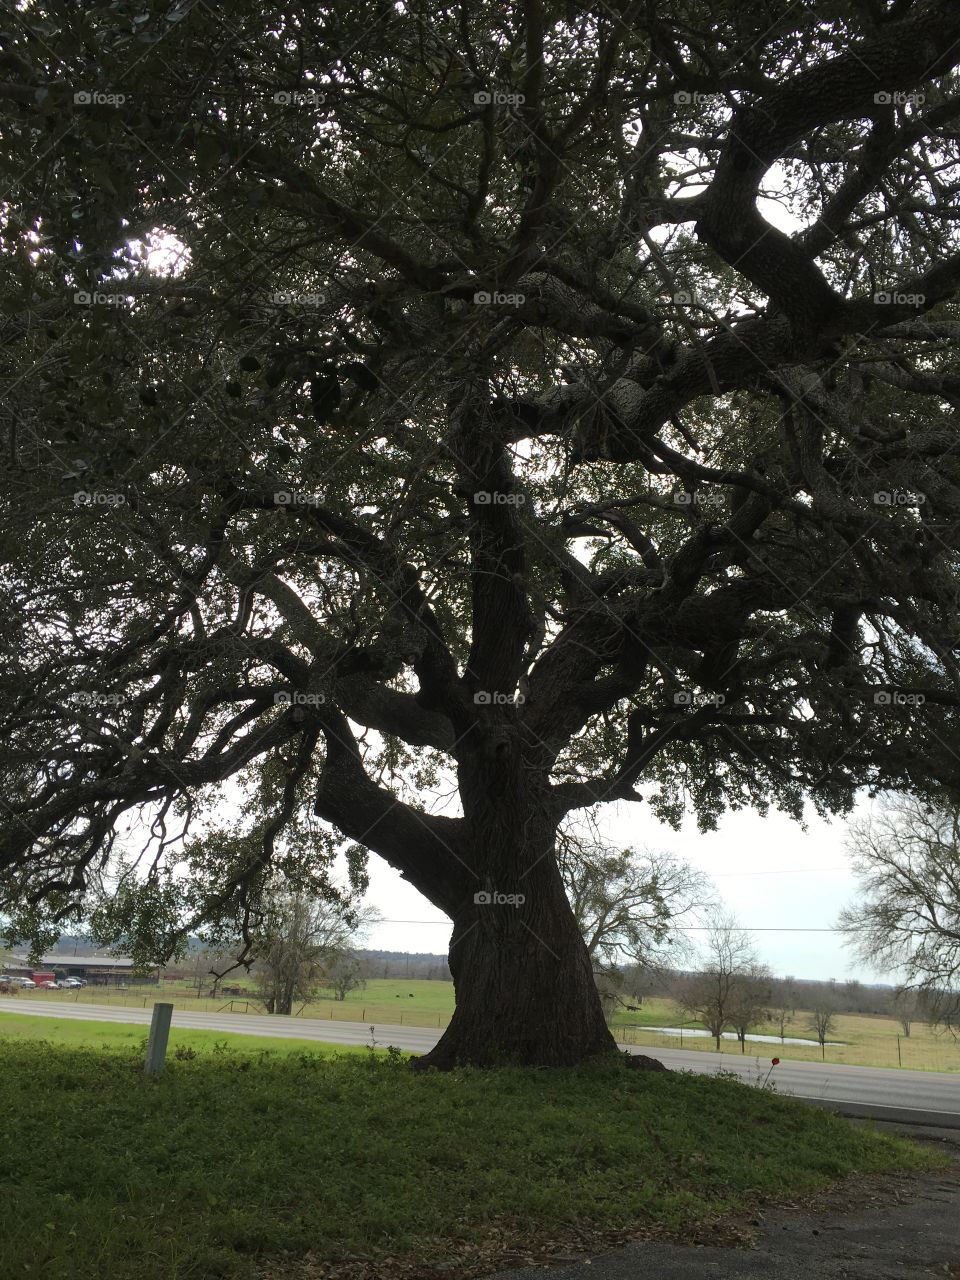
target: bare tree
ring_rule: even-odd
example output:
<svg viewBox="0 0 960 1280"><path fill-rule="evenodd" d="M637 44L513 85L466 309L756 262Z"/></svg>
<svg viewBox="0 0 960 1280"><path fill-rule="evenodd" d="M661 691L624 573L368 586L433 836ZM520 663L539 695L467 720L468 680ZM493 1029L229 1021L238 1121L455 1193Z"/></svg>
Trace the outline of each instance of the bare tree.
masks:
<svg viewBox="0 0 960 1280"><path fill-rule="evenodd" d="M788 976L776 984L771 1016L777 1027L782 1044L785 1040L786 1028L795 1015L798 1001L796 988L792 976Z"/></svg>
<svg viewBox="0 0 960 1280"><path fill-rule="evenodd" d="M374 908L360 910L358 923L354 924L333 904L312 899L305 895L277 893L268 904L255 952L263 1003L270 1014L290 1014L295 1000L307 1000L331 969L343 976L351 966L336 969L359 931L379 917Z"/></svg>
<svg viewBox="0 0 960 1280"><path fill-rule="evenodd" d="M863 1001L863 984L855 978L848 978L843 984L843 994L844 1008L851 1013L860 1011Z"/></svg>
<svg viewBox="0 0 960 1280"><path fill-rule="evenodd" d="M360 959L354 954L347 952L340 952L328 963L323 974L323 984L333 990L338 1001L344 1001L347 994L351 991L364 988L367 981L362 977Z"/></svg>
<svg viewBox="0 0 960 1280"><path fill-rule="evenodd" d="M932 1021L955 1028L960 1016L960 802L944 795L935 804L906 794L882 801L868 818L852 825L847 843L860 884L861 900L842 911L839 924L848 931L849 943L864 963L904 974L902 989L924 994Z"/></svg>
<svg viewBox="0 0 960 1280"><path fill-rule="evenodd" d="M558 834L557 857L567 894L595 970L619 971L625 962L637 973L674 967L692 955L693 947L678 928L714 903L712 885L702 872L668 852L613 848L601 836L593 818L575 825L564 826Z"/></svg>
<svg viewBox="0 0 960 1280"><path fill-rule="evenodd" d="M741 1000L747 1003L742 989L751 982L750 975L760 965L750 935L738 926L732 913L715 908L710 914L707 938L704 943L700 972L680 979L675 997L683 1010L703 1023L713 1037L718 1051L723 1031L733 1024L733 1020L742 1016L738 1007Z"/></svg>
<svg viewBox="0 0 960 1280"><path fill-rule="evenodd" d="M909 988L901 988L895 992L891 1002L894 1014L901 1027L902 1034L906 1038L910 1038L913 1022L921 1011L921 1000L916 991Z"/></svg>
<svg viewBox="0 0 960 1280"><path fill-rule="evenodd" d="M815 1032L818 1042L823 1050L828 1037L834 1034L836 1023L836 1010L834 1006L825 1002L819 1002L812 1012L809 1024L811 1030Z"/></svg>
<svg viewBox="0 0 960 1280"><path fill-rule="evenodd" d="M729 1010L730 1026L736 1031L741 1047L741 1052L745 1054L745 1043L748 1030L767 1018L772 992L770 971L765 965L754 963L743 974L739 975L733 986Z"/></svg>

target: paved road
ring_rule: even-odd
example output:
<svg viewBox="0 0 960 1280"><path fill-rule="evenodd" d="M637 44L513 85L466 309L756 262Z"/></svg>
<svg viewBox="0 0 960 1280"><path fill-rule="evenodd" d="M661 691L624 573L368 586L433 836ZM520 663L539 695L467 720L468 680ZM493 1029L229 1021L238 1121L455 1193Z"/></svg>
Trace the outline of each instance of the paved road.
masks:
<svg viewBox="0 0 960 1280"><path fill-rule="evenodd" d="M846 1113L902 1121L960 1127L960 1074L873 1068L783 1060L771 1073L779 1092L840 1109ZM298 1038L352 1045L370 1044L370 1026L354 1022L238 1014L212 1014L174 1010L173 1026L277 1037ZM48 1002L42 999L0 998L0 1012L148 1025L152 1010ZM753 1082L771 1065L768 1057L745 1056L685 1050L634 1048L630 1051L660 1058L670 1068L712 1073L724 1069ZM378 1024L374 1032L379 1047L392 1044L414 1052L425 1052L435 1045L440 1033L434 1029Z"/></svg>
<svg viewBox="0 0 960 1280"><path fill-rule="evenodd" d="M769 1073L779 1092L833 1107L846 1113L907 1122L943 1124L960 1128L960 1074L863 1067L785 1059ZM672 1068L704 1072L731 1071L752 1083L766 1076L770 1058L747 1055L739 1058L732 1054L716 1055L700 1051L659 1049L648 1052Z"/></svg>

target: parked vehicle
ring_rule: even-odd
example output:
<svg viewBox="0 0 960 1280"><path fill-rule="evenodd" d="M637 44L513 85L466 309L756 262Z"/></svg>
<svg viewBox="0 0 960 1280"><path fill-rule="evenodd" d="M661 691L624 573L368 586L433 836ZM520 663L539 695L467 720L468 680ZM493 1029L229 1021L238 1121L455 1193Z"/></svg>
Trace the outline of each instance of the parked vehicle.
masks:
<svg viewBox="0 0 960 1280"><path fill-rule="evenodd" d="M65 989L81 989L86 985L86 981L73 977L61 980L56 984L58 988Z"/></svg>
<svg viewBox="0 0 960 1280"><path fill-rule="evenodd" d="M36 984L32 979L26 978L19 978L18 981L23 988L28 989L36 989Z"/></svg>
<svg viewBox="0 0 960 1280"><path fill-rule="evenodd" d="M39 983L39 989L52 990L58 990L58 983L53 980L45 980Z"/></svg>

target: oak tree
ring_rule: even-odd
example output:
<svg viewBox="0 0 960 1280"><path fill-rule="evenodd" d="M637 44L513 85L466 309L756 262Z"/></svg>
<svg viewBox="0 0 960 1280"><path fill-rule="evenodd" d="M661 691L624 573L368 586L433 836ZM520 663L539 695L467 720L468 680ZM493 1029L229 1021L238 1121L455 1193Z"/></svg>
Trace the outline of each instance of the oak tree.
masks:
<svg viewBox="0 0 960 1280"><path fill-rule="evenodd" d="M955 786L960 505L957 234L960 8L953 0L838 0L824 7L777 0L500 4L236 1L228 7L34 2L1 37L0 347L3 447L0 552L0 903L13 933L41 944L119 882L111 863L145 835L105 926L161 958L201 924L247 931L269 876L315 890L344 844L387 860L450 919L456 1015L425 1065L574 1062L615 1051L554 853L560 822L596 804L637 806L675 824L688 809L709 829L728 806L844 812L858 788Z"/></svg>

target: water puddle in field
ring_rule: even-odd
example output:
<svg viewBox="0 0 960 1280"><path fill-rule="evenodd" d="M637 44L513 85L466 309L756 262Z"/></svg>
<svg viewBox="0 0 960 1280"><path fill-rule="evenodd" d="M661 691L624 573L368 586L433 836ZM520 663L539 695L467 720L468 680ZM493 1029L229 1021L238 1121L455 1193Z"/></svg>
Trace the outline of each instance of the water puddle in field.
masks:
<svg viewBox="0 0 960 1280"><path fill-rule="evenodd" d="M804 1045L820 1047L818 1040L787 1036L783 1037L759 1034L747 1034L745 1038L747 1042L778 1044ZM632 1026L626 1024L631 1031L647 1031L681 1037L681 1027ZM683 1028L682 1039L712 1037L708 1030ZM739 1040L735 1032L723 1032L721 1038L725 1040ZM846 1042L825 1041L826 1047L837 1047Z"/></svg>

